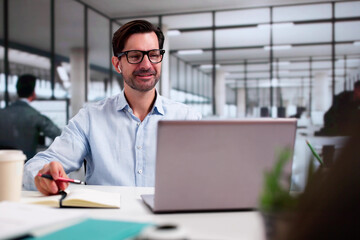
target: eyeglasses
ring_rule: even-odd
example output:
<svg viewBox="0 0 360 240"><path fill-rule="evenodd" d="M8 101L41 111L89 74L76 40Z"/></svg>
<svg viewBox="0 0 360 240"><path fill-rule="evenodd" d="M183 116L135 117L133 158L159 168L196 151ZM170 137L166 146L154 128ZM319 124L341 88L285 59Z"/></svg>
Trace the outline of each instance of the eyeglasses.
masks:
<svg viewBox="0 0 360 240"><path fill-rule="evenodd" d="M162 61L165 50L159 49L154 49L147 51L133 50L125 51L118 54L117 57L120 59L121 56L126 55L126 56L128 63L133 64L137 64L143 61L144 55L147 55L150 62L156 64L156 63L160 63Z"/></svg>

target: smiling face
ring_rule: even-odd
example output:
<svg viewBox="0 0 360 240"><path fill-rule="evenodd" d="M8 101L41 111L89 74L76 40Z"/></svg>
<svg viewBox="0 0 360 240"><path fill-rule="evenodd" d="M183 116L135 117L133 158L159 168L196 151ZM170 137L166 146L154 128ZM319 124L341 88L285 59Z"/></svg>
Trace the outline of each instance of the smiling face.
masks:
<svg viewBox="0 0 360 240"><path fill-rule="evenodd" d="M154 64L150 62L147 56L145 55L141 63L135 64L129 64L124 54L118 63L118 68L120 68L124 81L124 86L125 90L129 87L133 89L138 91L143 92L149 91L153 89L160 78L161 67L161 63ZM159 45L157 35L153 32L148 33L137 33L130 36L126 42L123 52L131 50L137 50L146 51L154 49L159 49Z"/></svg>

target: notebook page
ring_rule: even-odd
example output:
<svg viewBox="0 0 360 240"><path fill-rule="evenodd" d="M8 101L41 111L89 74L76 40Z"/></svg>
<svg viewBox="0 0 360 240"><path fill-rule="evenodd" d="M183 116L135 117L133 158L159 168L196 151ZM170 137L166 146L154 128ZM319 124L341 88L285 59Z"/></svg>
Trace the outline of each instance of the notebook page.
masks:
<svg viewBox="0 0 360 240"><path fill-rule="evenodd" d="M37 191L24 191L24 192L22 195L21 202L24 203L29 203L43 205L54 207L59 207L59 201L61 197L61 195L56 195L46 196L41 193Z"/></svg>
<svg viewBox="0 0 360 240"><path fill-rule="evenodd" d="M70 191L69 191L67 196L63 201L63 206L67 206L100 207L105 207L120 208L120 193L108 192L101 191L90 189L85 189L77 188Z"/></svg>

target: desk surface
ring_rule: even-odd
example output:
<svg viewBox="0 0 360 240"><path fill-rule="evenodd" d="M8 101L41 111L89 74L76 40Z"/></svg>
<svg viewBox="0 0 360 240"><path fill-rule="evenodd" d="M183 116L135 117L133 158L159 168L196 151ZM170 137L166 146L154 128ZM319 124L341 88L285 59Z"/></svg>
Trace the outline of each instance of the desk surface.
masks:
<svg viewBox="0 0 360 240"><path fill-rule="evenodd" d="M264 234L264 229L261 214L255 211L237 212L188 213L168 214L154 214L143 203L140 196L142 194L153 194L154 188L125 187L113 186L99 186L89 185L83 186L75 185L71 185L70 188L84 187L103 191L114 192L119 192L121 195L121 208L119 209L67 209L62 209L65 211L84 211L90 217L101 219L122 220L126 221L147 222L162 224L168 223L175 224L184 229L189 235L190 239L234 239L261 240L265 239Z"/></svg>

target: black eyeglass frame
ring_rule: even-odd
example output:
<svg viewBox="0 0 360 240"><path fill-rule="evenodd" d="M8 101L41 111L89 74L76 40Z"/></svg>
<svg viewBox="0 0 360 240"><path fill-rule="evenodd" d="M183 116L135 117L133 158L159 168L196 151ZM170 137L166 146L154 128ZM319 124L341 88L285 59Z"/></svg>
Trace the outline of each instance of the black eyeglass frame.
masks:
<svg viewBox="0 0 360 240"><path fill-rule="evenodd" d="M138 64L142 62L145 55L147 55L148 58L151 63L156 64L162 62L165 51L164 49L153 49L146 51L136 50L132 50L121 52L118 55L117 53L117 57L120 61L121 56L126 55L127 62L130 64ZM142 57L140 61L135 63L131 63L128 58L128 53L131 52L140 52L142 53ZM153 50L160 50L161 60L157 62L154 62L150 59L149 54L151 51L155 51Z"/></svg>

